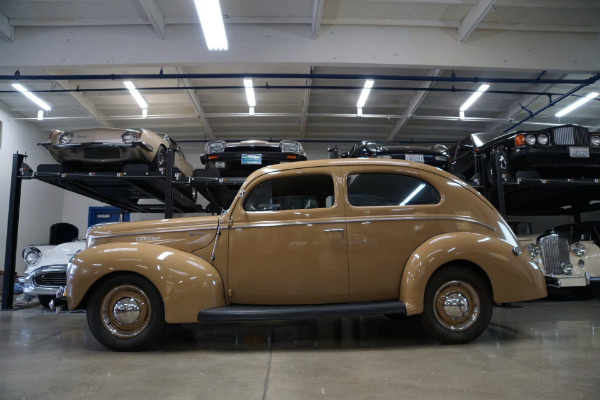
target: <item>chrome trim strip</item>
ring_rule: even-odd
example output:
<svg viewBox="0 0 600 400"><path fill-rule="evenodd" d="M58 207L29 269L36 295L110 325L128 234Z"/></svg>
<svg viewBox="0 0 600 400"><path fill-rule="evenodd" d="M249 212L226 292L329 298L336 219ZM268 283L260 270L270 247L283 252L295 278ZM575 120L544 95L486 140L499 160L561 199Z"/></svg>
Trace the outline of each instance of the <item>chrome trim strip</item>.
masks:
<svg viewBox="0 0 600 400"><path fill-rule="evenodd" d="M129 236L154 235L158 235L166 233L183 232L196 231L211 230L215 230L218 228L218 224L213 227L199 228L189 228L181 229L163 230L165 231L157 230L152 231L132 232L115 234L101 235L102 234L96 235L91 235L92 238L96 239L116 237ZM225 226L220 229L227 229ZM109 224L114 224L112 223L106 223ZM89 229L93 227L87 228ZM90 235L86 235L89 237Z"/></svg>
<svg viewBox="0 0 600 400"><path fill-rule="evenodd" d="M381 221L424 220L452 220L472 223L480 225L493 231L496 231L497 229L489 225L479 221L465 217L428 217L424 216L420 217L410 216L403 216L399 217L377 217L353 219L342 219L322 221L310 221L302 222L304 221L292 222L270 222L262 223L258 222L251 225L234 225L229 229L239 229L265 227L278 227L289 226L312 225L324 224L347 223L379 222Z"/></svg>

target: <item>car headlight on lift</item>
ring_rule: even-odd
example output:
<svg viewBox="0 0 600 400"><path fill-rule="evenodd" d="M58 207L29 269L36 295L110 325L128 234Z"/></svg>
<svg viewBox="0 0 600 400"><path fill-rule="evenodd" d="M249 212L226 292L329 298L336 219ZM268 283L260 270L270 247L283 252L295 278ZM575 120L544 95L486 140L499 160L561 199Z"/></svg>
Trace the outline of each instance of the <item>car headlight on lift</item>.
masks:
<svg viewBox="0 0 600 400"><path fill-rule="evenodd" d="M207 143L205 147L205 151L207 154L224 152L226 147L226 142L224 141L211 141Z"/></svg>
<svg viewBox="0 0 600 400"><path fill-rule="evenodd" d="M547 135L545 134L541 134L537 136L537 140L539 144L543 145L547 145L549 143L549 139Z"/></svg>
<svg viewBox="0 0 600 400"><path fill-rule="evenodd" d="M600 135L594 135L590 136L590 142L592 146L600 146Z"/></svg>
<svg viewBox="0 0 600 400"><path fill-rule="evenodd" d="M536 143L536 139L535 135L531 134L527 134L529 135L526 135L525 140L528 145L535 145Z"/></svg>
<svg viewBox="0 0 600 400"><path fill-rule="evenodd" d="M27 266L31 266L36 264L41 258L42 255L40 250L37 248L28 246L23 250L22 255L23 258Z"/></svg>
<svg viewBox="0 0 600 400"><path fill-rule="evenodd" d="M586 249L583 243L574 243L571 248L571 250L576 256L581 257L586 253Z"/></svg>
<svg viewBox="0 0 600 400"><path fill-rule="evenodd" d="M121 137L123 143L128 144L130 144L135 141L138 137L139 132L128 130L124 132Z"/></svg>
<svg viewBox="0 0 600 400"><path fill-rule="evenodd" d="M72 131L63 131L59 136L59 140L61 144L68 144L73 140L74 136Z"/></svg>
<svg viewBox="0 0 600 400"><path fill-rule="evenodd" d="M303 152L303 148L301 144L299 142L290 140L285 140L280 142L280 146L281 152L286 153L291 153L302 154Z"/></svg>

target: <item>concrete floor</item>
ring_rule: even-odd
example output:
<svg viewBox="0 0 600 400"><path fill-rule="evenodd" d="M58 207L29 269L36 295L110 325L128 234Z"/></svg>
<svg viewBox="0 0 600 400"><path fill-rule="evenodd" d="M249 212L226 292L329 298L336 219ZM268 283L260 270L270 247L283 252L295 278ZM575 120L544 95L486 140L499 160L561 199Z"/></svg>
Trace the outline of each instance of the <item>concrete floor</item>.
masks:
<svg viewBox="0 0 600 400"><path fill-rule="evenodd" d="M470 344L459 346L442 346L428 339L416 321L394 322L382 316L298 321L178 325L168 327L156 347L149 351L137 353L116 353L103 348L89 333L84 313L64 313L57 315L38 307L14 311L0 311L0 400L137 399L430 399L600 399L600 300L574 301L559 299L514 304L511 308L495 308L492 323L484 335Z"/></svg>

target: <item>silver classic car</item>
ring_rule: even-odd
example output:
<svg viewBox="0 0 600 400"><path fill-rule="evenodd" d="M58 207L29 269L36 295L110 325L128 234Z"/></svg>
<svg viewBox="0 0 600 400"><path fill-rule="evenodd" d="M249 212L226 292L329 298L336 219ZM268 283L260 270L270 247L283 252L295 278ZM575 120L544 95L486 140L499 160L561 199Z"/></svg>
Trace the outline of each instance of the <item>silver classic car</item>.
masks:
<svg viewBox="0 0 600 400"><path fill-rule="evenodd" d="M194 167L186 159L180 147L168 135L145 129L94 128L70 131L66 130L52 130L47 142L37 144L48 150L54 159L60 163L64 171L111 171L120 170L124 164L145 164L149 166L151 171L157 171L166 161L167 149L175 149L174 167L178 169L186 176L192 176Z"/></svg>

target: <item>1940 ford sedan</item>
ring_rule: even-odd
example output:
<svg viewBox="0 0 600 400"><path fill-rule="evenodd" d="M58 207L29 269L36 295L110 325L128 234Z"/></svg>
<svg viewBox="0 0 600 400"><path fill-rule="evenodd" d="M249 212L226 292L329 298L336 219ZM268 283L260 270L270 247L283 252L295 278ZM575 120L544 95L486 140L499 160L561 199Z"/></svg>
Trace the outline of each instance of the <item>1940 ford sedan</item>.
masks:
<svg viewBox="0 0 600 400"><path fill-rule="evenodd" d="M65 294L69 309L87 309L88 324L95 338L113 350L136 350L149 346L159 337L166 323L187 323L208 320L268 320L377 314L419 316L428 334L446 344L466 343L480 336L491 320L493 304L541 298L547 294L543 273L519 248L517 240L500 214L477 192L448 173L421 163L392 160L347 159L298 162L262 168L249 176L228 210L220 216L185 218L102 225L90 228L87 235L87 249L76 255L69 264Z"/></svg>

